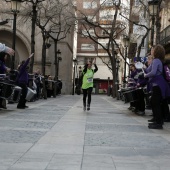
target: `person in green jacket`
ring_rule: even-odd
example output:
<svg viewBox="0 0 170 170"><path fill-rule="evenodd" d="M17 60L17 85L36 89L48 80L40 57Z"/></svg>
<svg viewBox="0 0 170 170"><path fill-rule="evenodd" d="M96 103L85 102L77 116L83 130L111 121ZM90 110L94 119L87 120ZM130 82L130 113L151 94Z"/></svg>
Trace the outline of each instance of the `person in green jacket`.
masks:
<svg viewBox="0 0 170 170"><path fill-rule="evenodd" d="M88 62L84 67L82 74L83 74L82 91L83 91L83 109L85 112L86 108L86 98L87 100L87 110L90 110L91 99L91 95L93 88L93 79L94 73L98 71L98 68L96 64L96 59L94 59L93 62L95 69L93 71L92 66L92 62L90 61L88 61ZM87 97L88 95L88 99Z"/></svg>

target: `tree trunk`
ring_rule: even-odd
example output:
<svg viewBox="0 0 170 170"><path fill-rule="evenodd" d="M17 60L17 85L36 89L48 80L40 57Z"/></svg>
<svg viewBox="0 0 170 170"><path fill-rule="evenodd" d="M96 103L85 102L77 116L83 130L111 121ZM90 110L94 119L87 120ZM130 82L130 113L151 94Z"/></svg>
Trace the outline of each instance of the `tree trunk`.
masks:
<svg viewBox="0 0 170 170"><path fill-rule="evenodd" d="M36 6L37 5L33 4L33 8L32 12L33 12L32 20L32 24L31 37L31 54L34 53L35 53L35 33L36 21L37 15ZM31 59L30 64L30 69L29 70L31 74L33 71L34 59L34 55Z"/></svg>

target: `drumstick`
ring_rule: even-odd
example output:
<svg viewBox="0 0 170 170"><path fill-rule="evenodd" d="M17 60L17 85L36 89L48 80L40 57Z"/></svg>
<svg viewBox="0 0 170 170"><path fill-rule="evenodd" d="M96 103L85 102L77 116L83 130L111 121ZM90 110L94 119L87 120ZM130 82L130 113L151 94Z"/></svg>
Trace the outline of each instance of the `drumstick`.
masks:
<svg viewBox="0 0 170 170"><path fill-rule="evenodd" d="M142 67L142 71L145 75L144 69Z"/></svg>

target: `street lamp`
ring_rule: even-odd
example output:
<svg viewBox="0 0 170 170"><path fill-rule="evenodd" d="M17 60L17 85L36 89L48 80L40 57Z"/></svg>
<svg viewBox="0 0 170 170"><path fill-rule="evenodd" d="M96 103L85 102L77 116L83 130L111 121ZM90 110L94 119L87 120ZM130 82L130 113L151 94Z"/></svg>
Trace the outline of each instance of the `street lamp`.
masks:
<svg viewBox="0 0 170 170"><path fill-rule="evenodd" d="M12 11L14 15L13 24L13 32L12 47L15 52L15 46L16 38L16 23L17 15L19 12L21 4L21 2L25 1L23 0L6 0L6 2L11 2L11 11ZM15 63L15 53L14 54L12 57L12 62L11 69L14 69Z"/></svg>
<svg viewBox="0 0 170 170"><path fill-rule="evenodd" d="M82 73L82 68L83 67L79 66L79 79Z"/></svg>
<svg viewBox="0 0 170 170"><path fill-rule="evenodd" d="M116 59L116 88L117 96L117 100L119 100L118 89L119 91L119 76L118 72L119 74L120 61L119 59Z"/></svg>
<svg viewBox="0 0 170 170"><path fill-rule="evenodd" d="M58 80L59 68L59 61L63 60L62 59L61 56L61 51L58 49L56 53L57 54L57 58L56 62L57 66L57 68L56 72L57 70L56 75L56 80Z"/></svg>
<svg viewBox="0 0 170 170"><path fill-rule="evenodd" d="M125 57L124 61L125 59L124 64L124 80L123 81L125 86L126 80L126 62L128 54L127 50L128 52L129 41L129 37L125 35L123 37L123 42L125 49Z"/></svg>
<svg viewBox="0 0 170 170"><path fill-rule="evenodd" d="M75 69L77 66L77 59L73 59L74 66L73 67L73 80L72 84L73 82L72 89L72 95L74 95L75 91Z"/></svg>
<svg viewBox="0 0 170 170"><path fill-rule="evenodd" d="M49 37L48 32L44 31L42 32L43 38L42 53L42 73L45 77L45 73L46 61L46 49L50 48L51 44L49 42Z"/></svg>
<svg viewBox="0 0 170 170"><path fill-rule="evenodd" d="M49 39L50 38L47 32L45 35L45 49L47 49L51 47L51 45Z"/></svg>
<svg viewBox="0 0 170 170"><path fill-rule="evenodd" d="M148 0L149 12L151 17L152 23L151 29L152 27L151 31L151 35L150 40L151 43L150 43L152 47L154 43L154 30L155 20L155 16L156 16L158 12L158 8L159 0L150 0L149 2Z"/></svg>

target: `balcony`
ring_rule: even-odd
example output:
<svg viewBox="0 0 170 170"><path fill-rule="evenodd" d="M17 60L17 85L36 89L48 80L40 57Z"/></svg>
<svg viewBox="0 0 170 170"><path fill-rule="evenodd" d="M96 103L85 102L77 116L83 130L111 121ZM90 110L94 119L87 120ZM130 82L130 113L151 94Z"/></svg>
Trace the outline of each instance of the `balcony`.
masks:
<svg viewBox="0 0 170 170"><path fill-rule="evenodd" d="M165 46L166 45L170 43L170 25L166 27L160 34L160 44Z"/></svg>

